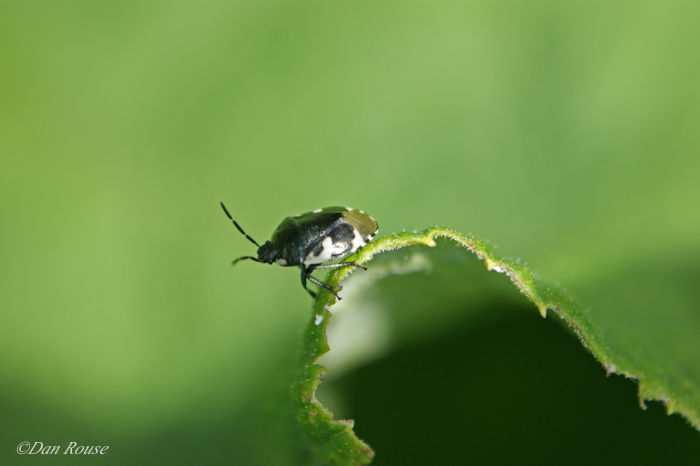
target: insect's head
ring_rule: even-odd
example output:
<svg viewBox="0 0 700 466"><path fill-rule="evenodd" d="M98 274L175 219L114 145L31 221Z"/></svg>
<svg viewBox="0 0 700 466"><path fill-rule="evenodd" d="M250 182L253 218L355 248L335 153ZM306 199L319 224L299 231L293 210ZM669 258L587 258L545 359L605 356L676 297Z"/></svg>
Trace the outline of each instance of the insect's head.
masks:
<svg viewBox="0 0 700 466"><path fill-rule="evenodd" d="M277 256L277 252L272 242L268 241L263 244L263 245L259 247L257 253L259 261L270 264L276 261Z"/></svg>

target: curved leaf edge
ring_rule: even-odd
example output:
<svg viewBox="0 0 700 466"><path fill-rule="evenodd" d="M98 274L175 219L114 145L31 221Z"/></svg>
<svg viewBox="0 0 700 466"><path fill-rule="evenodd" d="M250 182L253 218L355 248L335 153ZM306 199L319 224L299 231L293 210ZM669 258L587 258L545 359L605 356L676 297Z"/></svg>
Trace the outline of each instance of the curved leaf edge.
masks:
<svg viewBox="0 0 700 466"><path fill-rule="evenodd" d="M443 227L434 227L418 232L403 232L377 239L346 259L361 264L367 263L376 254L415 245L436 247L435 239L444 238L450 240L467 249L485 263L486 269L505 274L517 288L524 295L537 307L541 316L546 318L547 310L552 310L570 326L582 343L603 365L607 375L618 374L637 381L639 388L639 405L645 410L645 400L658 400L665 404L668 414L678 413L686 417L694 428L700 430L700 413L691 400L676 392L660 380L642 376L640 371L619 355L613 355L608 343L604 341L603 333L590 321L577 302L563 292L556 286L535 278L530 270L521 261L498 257L494 247L470 234L466 235ZM333 413L316 399L315 394L326 368L316 363L319 357L330 350L325 333L331 317L330 308L336 301L336 296L323 288L318 294L313 306L314 313L305 330L302 347L299 375L292 387L292 394L296 409L297 422L306 438L307 445L318 460L340 464L368 464L373 460L374 451L354 434L352 420L333 420ZM341 281L354 271L353 266L335 269L329 274L327 283L338 290Z"/></svg>

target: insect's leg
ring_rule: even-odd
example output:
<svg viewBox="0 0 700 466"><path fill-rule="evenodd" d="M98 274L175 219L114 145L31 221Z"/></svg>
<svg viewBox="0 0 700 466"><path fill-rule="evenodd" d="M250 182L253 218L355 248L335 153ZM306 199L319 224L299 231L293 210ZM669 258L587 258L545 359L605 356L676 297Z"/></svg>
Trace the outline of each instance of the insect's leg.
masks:
<svg viewBox="0 0 700 466"><path fill-rule="evenodd" d="M308 280L315 284L324 288L328 290L334 294L338 300L342 299L333 288L329 285L320 281L309 275L307 275Z"/></svg>
<svg viewBox="0 0 700 466"><path fill-rule="evenodd" d="M307 277L310 272L308 271L307 270L304 264L300 264L301 270L301 282L304 289L314 298L316 297L316 294L312 291L308 289L306 285L306 281Z"/></svg>
<svg viewBox="0 0 700 466"><path fill-rule="evenodd" d="M343 262L341 263L329 264L316 266L317 269L336 268L346 266L352 266L363 269L363 270L367 270L367 267L361 265L354 262Z"/></svg>
<svg viewBox="0 0 700 466"><path fill-rule="evenodd" d="M327 268L316 264L312 264L307 267L303 264L301 264L302 270L302 283L309 293L315 298L316 294L306 288L306 281L307 279L311 282L328 290L334 294L338 300L342 299L333 288L329 285L325 283L318 280L310 275L315 269L320 268Z"/></svg>

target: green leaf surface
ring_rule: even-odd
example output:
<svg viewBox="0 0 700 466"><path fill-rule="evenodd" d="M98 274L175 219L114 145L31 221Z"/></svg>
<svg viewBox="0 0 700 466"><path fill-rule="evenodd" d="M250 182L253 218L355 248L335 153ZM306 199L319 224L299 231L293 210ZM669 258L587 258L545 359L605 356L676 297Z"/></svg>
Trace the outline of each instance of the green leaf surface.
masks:
<svg viewBox="0 0 700 466"><path fill-rule="evenodd" d="M700 399L696 383L690 378L681 378L672 370L664 370L663 358L650 359L646 365L644 358L627 356L640 354L635 346L625 347L629 341L609 337L618 329L601 327L601 322L615 326L601 319L557 287L538 278L522 263L502 257L487 243L472 236L458 233L446 228L430 228L420 232L404 232L376 240L347 259L360 264L368 263L377 254L411 246L437 246L436 239L446 239L452 244L465 248L483 262L487 270L505 274L520 292L537 307L542 317L546 317L548 310L552 310L566 322L582 343L604 366L608 374L615 373L638 380L640 405L644 408L644 400L663 400L669 414L676 412L686 417L697 429L700 425L698 410ZM326 369L318 363L319 358L329 351L327 331L332 314L331 310L337 300L333 294L323 290L314 302L312 317L306 328L303 340L300 372L292 391L296 405L297 419L308 446L318 462L341 464L369 464L375 455L370 446L356 436L353 430L353 421L335 420L332 412L321 404L315 395ZM332 270L326 282L337 289L352 271L351 266ZM403 270L394 264L386 269L376 277L423 269L419 262L404 262ZM439 261L441 266L446 266L458 252L450 247L450 254L442 257L431 256L430 261ZM467 276L455 278L444 286L458 288L459 279L467 280ZM480 290L474 294L503 294L502 290ZM406 312L410 312L411 303L402 303ZM436 290L445 294L456 290Z"/></svg>

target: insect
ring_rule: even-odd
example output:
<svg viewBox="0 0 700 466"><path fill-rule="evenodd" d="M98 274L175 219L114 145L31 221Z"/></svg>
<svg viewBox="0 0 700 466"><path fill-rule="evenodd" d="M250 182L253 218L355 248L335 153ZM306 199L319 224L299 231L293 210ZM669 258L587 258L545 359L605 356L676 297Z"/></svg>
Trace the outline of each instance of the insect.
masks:
<svg viewBox="0 0 700 466"><path fill-rule="evenodd" d="M232 217L222 201L221 206L227 216L244 236L258 247L257 256L243 256L234 260L232 266L242 260L252 260L256 262L271 264L276 263L284 267L299 266L301 270L301 282L303 287L313 298L317 295L307 287L307 280L332 292L337 298L341 299L332 287L311 276L312 272L317 269L333 268L352 266L366 270L365 266L352 262L325 263L350 255L372 240L378 231L377 221L362 210L357 210L347 207L327 207L285 218L273 232L271 240L265 242L262 246L246 233Z"/></svg>

